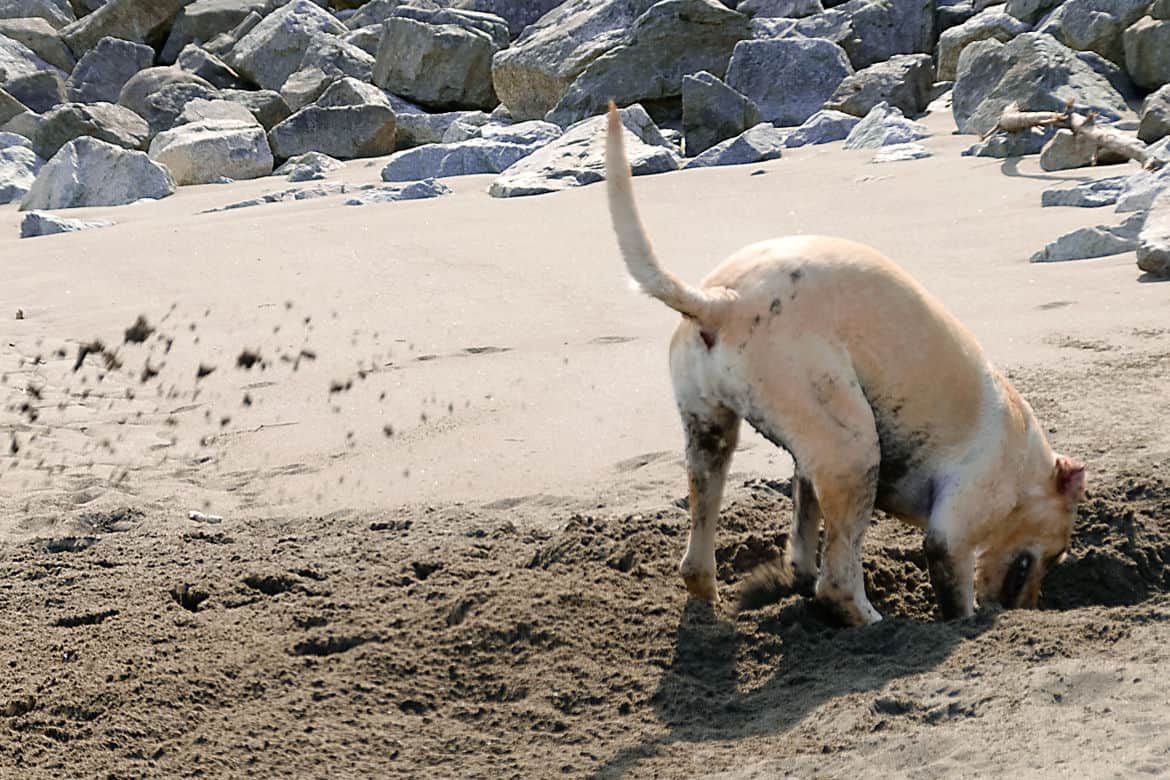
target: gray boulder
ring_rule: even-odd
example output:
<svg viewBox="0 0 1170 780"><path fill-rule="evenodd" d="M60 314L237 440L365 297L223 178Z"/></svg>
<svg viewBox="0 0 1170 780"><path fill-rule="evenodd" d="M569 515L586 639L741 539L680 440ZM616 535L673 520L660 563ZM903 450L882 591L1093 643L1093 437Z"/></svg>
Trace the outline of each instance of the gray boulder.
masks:
<svg viewBox="0 0 1170 780"><path fill-rule="evenodd" d="M345 24L349 29L354 30L364 27L381 24L387 19L397 14L399 7L403 4L402 0L368 0L357 9L354 14L345 20ZM436 2L432 7L438 7Z"/></svg>
<svg viewBox="0 0 1170 780"><path fill-rule="evenodd" d="M202 44L213 39L219 34L231 31L253 12L264 13L270 4L265 0L196 0L184 7L174 20L165 44L162 48L159 59L164 63L175 63L182 49L191 44Z"/></svg>
<svg viewBox="0 0 1170 780"><path fill-rule="evenodd" d="M162 43L174 17L180 12L185 4L184 0L110 0L104 6L61 29L61 35L74 54L79 58L107 37L148 44L154 46Z"/></svg>
<svg viewBox="0 0 1170 780"><path fill-rule="evenodd" d="M421 145L442 143L453 126L462 122L466 124L477 121L482 112L476 111L457 111L433 114L409 112L397 112L399 137L398 142L398 149L406 149Z"/></svg>
<svg viewBox="0 0 1170 780"><path fill-rule="evenodd" d="M1170 84L1160 88L1145 99L1142 106L1137 137L1148 144L1170 135Z"/></svg>
<svg viewBox="0 0 1170 780"><path fill-rule="evenodd" d="M721 76L726 72L731 53L738 42L752 36L748 18L731 10L716 0L662 0L636 19L620 43L597 58L581 72L546 119L563 126L603 112L611 98L620 105L681 96L683 76L701 71Z"/></svg>
<svg viewBox="0 0 1170 780"><path fill-rule="evenodd" d="M759 123L734 138L729 139L713 146L686 163L684 167L688 169L694 168L746 164L766 161L781 157L785 139L784 133L767 123Z"/></svg>
<svg viewBox="0 0 1170 780"><path fill-rule="evenodd" d="M782 38L777 39L742 41L735 46L726 77L727 84L756 103L764 120L779 125L799 125L819 110L841 82L853 72L845 53L839 46L825 39Z"/></svg>
<svg viewBox="0 0 1170 780"><path fill-rule="evenodd" d="M473 27L450 24L432 24L404 17L392 17L385 22L373 74L374 84L424 106L437 109L468 108L492 109L498 102L492 81L492 57L502 46L488 33Z"/></svg>
<svg viewBox="0 0 1170 780"><path fill-rule="evenodd" d="M380 156L390 154L395 148L396 123L394 110L382 105L369 105L341 107L323 107L311 105L298 111L269 131L268 137L273 154L281 160L311 151L318 151L339 159Z"/></svg>
<svg viewBox="0 0 1170 780"><path fill-rule="evenodd" d="M241 40L257 26L264 18L261 14L255 11L250 11L241 22L229 31L218 34L202 44L203 48L211 53L221 57L228 57L231 51L236 45Z"/></svg>
<svg viewBox="0 0 1170 780"><path fill-rule="evenodd" d="M605 137L606 117L598 116L581 122L567 129L562 136L515 163L503 172L490 186L489 194L495 197L510 197L549 193L604 180ZM652 174L679 169L678 155L639 104L618 111L624 126L626 149L634 175Z"/></svg>
<svg viewBox="0 0 1170 780"><path fill-rule="evenodd" d="M960 153L964 156L977 156L1003 159L1008 158L1039 154L1047 143L1054 137L1057 128L1048 127L1044 128L1035 128L1015 133L998 132L987 138L982 139Z"/></svg>
<svg viewBox="0 0 1170 780"><path fill-rule="evenodd" d="M242 105L251 112L256 119L266 130L270 130L276 125L288 118L292 112L278 92L267 90L259 90L255 91L226 89L221 91L220 95L222 99Z"/></svg>
<svg viewBox="0 0 1170 780"><path fill-rule="evenodd" d="M245 89L250 85L220 58L195 44L189 44L180 52L175 65L185 72L200 77L216 88L225 89Z"/></svg>
<svg viewBox="0 0 1170 780"><path fill-rule="evenodd" d="M1037 33L1024 33L1005 44L995 40L983 40L967 46L960 57L957 77L952 94L952 110L960 132L981 134L995 126L1003 109L1014 100L1031 111L1059 111L1071 100L1081 110L1092 110L1108 119L1116 119L1129 109L1124 99L1105 77L1099 74L1074 52L1050 36Z"/></svg>
<svg viewBox="0 0 1170 780"><path fill-rule="evenodd" d="M1030 262L1058 262L1108 256L1133 251L1138 247L1138 239L1145 217L1145 213L1137 213L1126 219L1121 225L1113 226L1104 225L1077 229L1058 238L1030 257Z"/></svg>
<svg viewBox="0 0 1170 780"><path fill-rule="evenodd" d="M0 35L0 86L5 81L35 74L41 71L53 69L51 65L22 43L13 39Z"/></svg>
<svg viewBox="0 0 1170 780"><path fill-rule="evenodd" d="M886 102L900 109L906 115L917 115L922 113L930 103L934 69L932 58L926 54L897 55L886 61L869 66L845 78L825 104L824 108L863 117L878 103Z"/></svg>
<svg viewBox="0 0 1170 780"><path fill-rule="evenodd" d="M23 104L11 95L5 89L0 89L0 128L17 116L26 113L30 113L28 107Z"/></svg>
<svg viewBox="0 0 1170 780"><path fill-rule="evenodd" d="M834 9L848 14L854 37L845 47L853 67L859 69L887 60L897 54L929 53L933 51L936 40L934 0L850 0Z"/></svg>
<svg viewBox="0 0 1170 780"><path fill-rule="evenodd" d="M69 142L43 166L21 204L21 210L58 209L91 206L111 206L127 204L143 198L162 198L174 193L176 184L169 170L153 161L143 152L128 150L94 138L82 137Z"/></svg>
<svg viewBox="0 0 1170 780"><path fill-rule="evenodd" d="M56 107L46 113L32 137L34 151L43 158L48 159L54 156L60 148L79 137L88 136L128 149L143 149L149 136L149 128L146 122L133 112L120 106L108 103L67 103Z"/></svg>
<svg viewBox="0 0 1170 780"><path fill-rule="evenodd" d="M35 137L44 120L41 115L31 111L25 110L13 117L7 122L0 126L0 133L7 135L19 135L29 139Z"/></svg>
<svg viewBox="0 0 1170 780"><path fill-rule="evenodd" d="M332 83L315 102L320 107L354 106L370 104L394 108L387 94L379 88L371 84L363 82L351 77L344 77Z"/></svg>
<svg viewBox="0 0 1170 780"><path fill-rule="evenodd" d="M491 121L491 114L476 111L467 113L450 124L441 139L441 143L453 143L481 137L483 127ZM538 122L543 125L549 124L536 119L531 122Z"/></svg>
<svg viewBox="0 0 1170 780"><path fill-rule="evenodd" d="M502 48L508 46L509 38L507 25L504 20L491 14L448 8L421 7L411 4L399 6L393 17L407 18L433 25L451 25L478 30L490 36L496 46Z"/></svg>
<svg viewBox="0 0 1170 780"><path fill-rule="evenodd" d="M1036 32L1049 34L1070 48L1079 51L1092 51L1119 65L1124 64L1125 58L1122 36L1124 30L1143 16L1150 0L1065 0L1037 25Z"/></svg>
<svg viewBox="0 0 1170 780"><path fill-rule="evenodd" d="M1153 204L1138 238L1137 255L1137 264L1140 269L1155 277L1170 278L1170 196L1162 196Z"/></svg>
<svg viewBox="0 0 1170 780"><path fill-rule="evenodd" d="M1123 34L1125 62L1129 74L1135 84L1146 90L1155 90L1170 82L1170 20L1160 20L1149 16L1145 16L1126 29Z"/></svg>
<svg viewBox="0 0 1170 780"><path fill-rule="evenodd" d="M13 97L32 111L43 113L68 100L68 95L65 83L62 79L60 73L54 70L45 70L30 75L8 80L3 87Z"/></svg>
<svg viewBox="0 0 1170 780"><path fill-rule="evenodd" d="M128 80L138 72L151 66L154 58L154 51L149 46L106 36L83 55L78 61L67 82L70 98L73 102L118 102L120 92Z"/></svg>
<svg viewBox="0 0 1170 780"><path fill-rule="evenodd" d="M821 110L814 114L798 127L786 136L785 145L790 148L827 143L844 140L861 119L852 115L830 110Z"/></svg>
<svg viewBox="0 0 1170 780"><path fill-rule="evenodd" d="M314 101L338 78L315 67L311 67L296 71L287 78L281 88L280 93L285 102L293 112Z"/></svg>
<svg viewBox="0 0 1170 780"><path fill-rule="evenodd" d="M798 18L811 16L822 13L825 9L820 0L744 0L734 7L739 13L752 17L769 17Z"/></svg>
<svg viewBox="0 0 1170 780"><path fill-rule="evenodd" d="M1116 211L1121 212L1139 212L1149 210L1155 201L1164 193L1170 190L1170 164L1155 171L1140 170L1130 175L1126 180L1117 200Z"/></svg>
<svg viewBox="0 0 1170 780"><path fill-rule="evenodd" d="M455 0L451 6L455 8L492 14L506 21L509 38L517 38L527 26L535 23L544 15L561 4L564 0Z"/></svg>
<svg viewBox="0 0 1170 780"><path fill-rule="evenodd" d="M959 58L963 49L967 46L981 40L995 39L1001 42L1006 42L1019 35L1032 30L1030 25L1003 11L1003 6L992 6L982 11L961 24L946 30L940 36L937 48L937 80L942 81L952 81L956 78Z"/></svg>
<svg viewBox="0 0 1170 780"><path fill-rule="evenodd" d="M376 24L359 28L343 35L340 39L362 50L376 58L382 32L382 24Z"/></svg>
<svg viewBox="0 0 1170 780"><path fill-rule="evenodd" d="M299 68L306 49L315 35L321 33L341 35L348 29L329 13L309 0L291 0L266 17L233 45L227 61L238 73L265 89L280 90L287 78Z"/></svg>
<svg viewBox="0 0 1170 780"><path fill-rule="evenodd" d="M20 237L25 238L45 236L111 226L115 223L111 221L99 219L95 220L85 220L60 217L43 211L29 211L22 219L20 229Z"/></svg>
<svg viewBox="0 0 1170 780"><path fill-rule="evenodd" d="M196 99L213 100L220 98L219 91L198 83L180 81L168 83L148 98L142 115L147 121L152 136L169 129L179 123L179 118L187 105Z"/></svg>
<svg viewBox="0 0 1170 780"><path fill-rule="evenodd" d="M201 87L207 93L192 96L210 99L216 96L216 91L213 85L198 76L173 66L148 68L137 73L126 82L117 98L118 103L149 120L153 110L151 100L167 87L174 84L187 84ZM179 106L174 115L177 116L183 107Z"/></svg>
<svg viewBox="0 0 1170 780"><path fill-rule="evenodd" d="M1060 4L1061 0L1007 0L1004 10L1010 15L1028 24L1035 24L1046 13L1054 7Z"/></svg>
<svg viewBox="0 0 1170 780"><path fill-rule="evenodd" d="M0 0L0 19L38 18L47 21L54 29L59 29L76 20L76 16L68 0Z"/></svg>
<svg viewBox="0 0 1170 780"><path fill-rule="evenodd" d="M303 154L292 157L274 171L275 175L285 176L289 181L297 182L323 179L326 173L342 169L344 164L332 157L318 152L308 152Z"/></svg>
<svg viewBox="0 0 1170 780"><path fill-rule="evenodd" d="M464 175L502 172L518 161L558 138L561 134L560 128L550 123L534 120L503 128L485 127L486 135L455 143L430 144L395 153L389 159L381 174L383 181L406 181Z"/></svg>
<svg viewBox="0 0 1170 780"><path fill-rule="evenodd" d="M335 78L351 77L364 82L369 82L372 77L375 58L364 50L333 35L318 34L311 37L297 70L315 68Z"/></svg>
<svg viewBox="0 0 1170 780"><path fill-rule="evenodd" d="M192 123L219 120L228 120L260 127L260 123L250 110L242 104L224 99L209 100L202 98L197 98L185 104L175 123L176 127Z"/></svg>
<svg viewBox="0 0 1170 780"><path fill-rule="evenodd" d="M1072 187L1053 188L1042 192L1041 203L1043 207L1065 206L1070 207L1092 208L1115 205L1126 183L1127 176L1114 176L1082 183Z"/></svg>
<svg viewBox="0 0 1170 780"><path fill-rule="evenodd" d="M686 153L691 156L700 154L720 142L738 135L761 122L760 110L753 101L730 87L711 73L701 72L683 77L682 86L683 130Z"/></svg>
<svg viewBox="0 0 1170 780"><path fill-rule="evenodd" d="M67 73L72 70L76 63L74 56L64 43L56 29L44 18L0 18L0 35L22 43L43 60Z"/></svg>
<svg viewBox="0 0 1170 780"><path fill-rule="evenodd" d="M152 141L148 153L151 159L167 166L178 185L213 183L223 178L238 180L256 178L272 174L273 158L264 129L249 115L249 121L243 122L230 119L209 119L181 125L158 134Z"/></svg>
<svg viewBox="0 0 1170 780"><path fill-rule="evenodd" d="M573 0L557 6L524 31L514 44L493 56L492 79L499 98L517 120L542 119L553 109L581 72L597 57L620 43L632 23L654 4L655 0Z"/></svg>
<svg viewBox="0 0 1170 780"><path fill-rule="evenodd" d="M905 118L900 110L885 103L879 103L851 130L842 148L849 149L868 149L897 144L904 144L929 136L929 129L924 125Z"/></svg>
<svg viewBox="0 0 1170 780"><path fill-rule="evenodd" d="M451 194L452 190L446 185L433 179L426 179L402 185L365 186L356 194L346 199L343 205L356 206L411 200L426 199Z"/></svg>
<svg viewBox="0 0 1170 780"><path fill-rule="evenodd" d="M28 145L6 144L0 147L0 204L5 204L20 200L27 193L44 162Z"/></svg>

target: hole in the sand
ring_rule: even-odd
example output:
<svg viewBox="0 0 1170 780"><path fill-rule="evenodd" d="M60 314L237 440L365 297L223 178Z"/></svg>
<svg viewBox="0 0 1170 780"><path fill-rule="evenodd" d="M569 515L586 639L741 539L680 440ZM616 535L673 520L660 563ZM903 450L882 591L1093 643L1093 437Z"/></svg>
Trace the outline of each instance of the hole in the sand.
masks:
<svg viewBox="0 0 1170 780"><path fill-rule="evenodd" d="M374 637L362 635L339 636L329 635L324 637L316 637L297 643L293 648L294 654L302 656L327 656L342 653L361 645L374 641Z"/></svg>
<svg viewBox="0 0 1170 780"><path fill-rule="evenodd" d="M95 625L100 623L108 618L118 615L119 611L115 609L109 609L102 611L62 617L55 621L54 625L58 627L71 628L88 625Z"/></svg>
<svg viewBox="0 0 1170 780"><path fill-rule="evenodd" d="M63 537L53 539L45 540L43 544L45 551L51 553L58 553L67 552L71 553L84 551L96 544L100 540L96 537Z"/></svg>
<svg viewBox="0 0 1170 780"><path fill-rule="evenodd" d="M188 611L194 612L198 610L201 604L209 598L209 593L185 583L174 587L171 591L171 595L175 602Z"/></svg>
<svg viewBox="0 0 1170 780"><path fill-rule="evenodd" d="M290 591L296 587L298 583L296 579L288 575L280 574L278 575L250 575L244 578L245 585L266 595L271 596Z"/></svg>

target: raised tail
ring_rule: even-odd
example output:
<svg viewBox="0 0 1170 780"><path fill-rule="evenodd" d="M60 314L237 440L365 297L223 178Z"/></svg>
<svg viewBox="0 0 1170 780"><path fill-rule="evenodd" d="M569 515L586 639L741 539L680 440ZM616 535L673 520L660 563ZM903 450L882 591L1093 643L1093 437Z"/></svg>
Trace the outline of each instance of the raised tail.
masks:
<svg viewBox="0 0 1170 780"><path fill-rule="evenodd" d="M609 103L606 160L606 173L609 210L622 255L630 275L644 292L706 327L717 328L727 305L736 298L734 292L725 288L702 289L689 285L661 267L657 259L638 214L632 190L632 178L624 147L623 128L615 103Z"/></svg>

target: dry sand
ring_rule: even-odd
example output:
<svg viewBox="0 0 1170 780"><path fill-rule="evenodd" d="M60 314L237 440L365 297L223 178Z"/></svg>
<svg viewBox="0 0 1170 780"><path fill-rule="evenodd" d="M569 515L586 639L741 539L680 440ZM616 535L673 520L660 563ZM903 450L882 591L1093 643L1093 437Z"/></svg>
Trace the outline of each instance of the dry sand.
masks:
<svg viewBox="0 0 1170 780"><path fill-rule="evenodd" d="M770 163L636 179L645 221L666 264L693 280L743 243L786 233L831 233L870 243L899 261L958 314L1032 402L1057 447L1089 463L1091 487L1070 561L1050 578L1044 609L935 623L916 533L881 519L867 539L870 592L888 620L870 628L835 630L797 599L742 614L688 604L674 570L686 537L681 440L664 361L674 314L628 289L598 187L505 202L484 195L490 176L451 180L456 194L433 201L347 207L340 196L207 214L199 212L294 185L279 179L185 188L162 202L76 212L119 224L82 233L19 241L15 206L0 211L0 777L541 777L555 774L666 777L1093 775L1165 774L1170 763L1170 574L1170 416L1170 286L1143 279L1131 256L1032 266L1026 257L1070 228L1121 220L1108 209L1039 208L1043 188L1121 172L1122 168L1043 174L1037 165L958 156L972 138L952 136L949 116L933 115L930 159L880 165L836 145L795 150ZM719 545L724 592L784 543L789 458L751 433L737 452ZM328 180L356 185L377 180L378 161L355 161ZM120 368L93 354L74 372L79 345L100 339ZM122 341L139 314L157 329L142 345ZM188 519L189 509L224 517L219 524ZM249 370L237 365L244 351L261 357Z"/></svg>

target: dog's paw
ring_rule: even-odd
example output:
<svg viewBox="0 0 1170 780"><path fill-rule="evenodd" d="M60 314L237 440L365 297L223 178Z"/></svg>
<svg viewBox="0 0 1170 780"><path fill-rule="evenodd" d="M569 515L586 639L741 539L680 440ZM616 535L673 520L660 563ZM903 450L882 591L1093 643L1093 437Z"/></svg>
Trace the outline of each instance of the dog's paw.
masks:
<svg viewBox="0 0 1170 780"><path fill-rule="evenodd" d="M682 576L688 592L691 597L703 600L713 605L718 603L719 598L716 580L713 574L693 573L689 574L684 572Z"/></svg>

